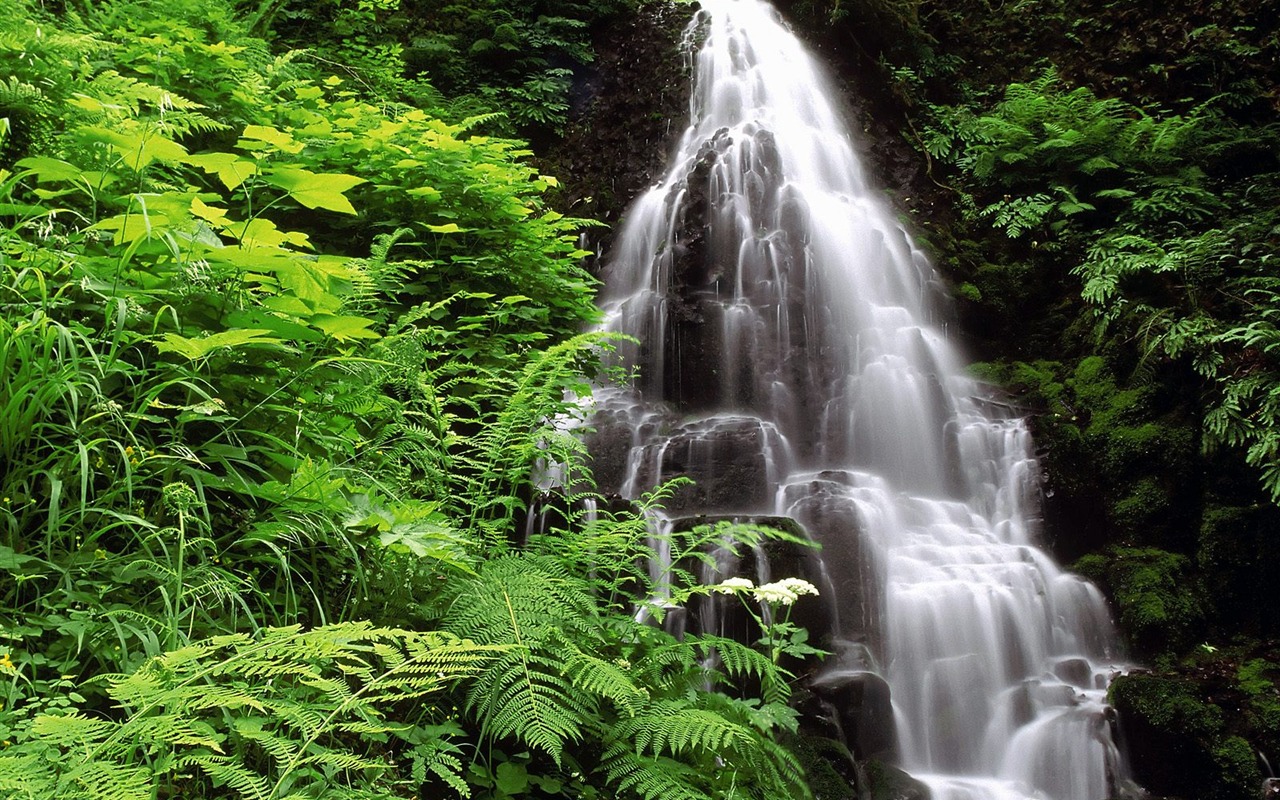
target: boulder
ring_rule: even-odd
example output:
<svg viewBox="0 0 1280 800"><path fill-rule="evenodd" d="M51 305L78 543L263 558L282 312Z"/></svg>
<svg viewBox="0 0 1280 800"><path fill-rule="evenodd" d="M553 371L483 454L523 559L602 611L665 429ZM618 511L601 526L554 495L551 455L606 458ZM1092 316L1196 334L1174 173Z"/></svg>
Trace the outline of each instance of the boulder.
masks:
<svg viewBox="0 0 1280 800"><path fill-rule="evenodd" d="M824 672L808 682L808 689L820 702L858 759L894 760L897 754L897 738L889 685L882 677L872 672L837 669Z"/></svg>

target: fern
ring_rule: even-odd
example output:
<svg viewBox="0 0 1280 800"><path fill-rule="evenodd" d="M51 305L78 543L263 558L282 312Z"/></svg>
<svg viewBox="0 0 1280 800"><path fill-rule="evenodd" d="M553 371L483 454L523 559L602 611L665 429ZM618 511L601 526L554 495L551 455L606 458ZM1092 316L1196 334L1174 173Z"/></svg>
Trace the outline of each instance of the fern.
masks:
<svg viewBox="0 0 1280 800"><path fill-rule="evenodd" d="M695 768L674 759L639 755L624 747L615 747L606 754L602 762L605 778L624 792L632 792L646 800L712 800L712 795L696 788L701 777Z"/></svg>
<svg viewBox="0 0 1280 800"><path fill-rule="evenodd" d="M775 664L771 658L757 650L734 640L705 634L698 637L694 643L702 653L704 659L714 655L728 678L754 678L763 684L767 699L773 702L785 703L790 693L789 679L793 677Z"/></svg>
<svg viewBox="0 0 1280 800"><path fill-rule="evenodd" d="M566 673L573 685L583 691L612 701L616 708L627 716L634 716L649 697L649 693L645 688L636 685L626 670L618 662L611 662L574 649Z"/></svg>
<svg viewBox="0 0 1280 800"><path fill-rule="evenodd" d="M460 591L446 620L446 627L458 635L483 643L513 648L479 673L468 695L468 709L477 716L486 735L497 737L514 737L551 755L557 762L561 760L566 742L580 740L584 721L595 715L597 695L574 686L569 677L573 648L564 645L582 636L595 618L594 605L582 586L549 561L519 556L506 556L487 563L474 581ZM626 682L621 683L621 690L605 689L608 694L626 696Z"/></svg>
<svg viewBox="0 0 1280 800"><path fill-rule="evenodd" d="M637 753L666 754L677 756L693 751L713 754L731 750L755 738L749 729L716 713L697 708L691 708L683 701L662 701L654 704L642 714L619 724L613 734L627 742Z"/></svg>
<svg viewBox="0 0 1280 800"><path fill-rule="evenodd" d="M33 785L55 787L56 796L72 798L151 798L156 791L174 792L199 776L237 797L265 800L315 792L342 792L344 774L365 773L372 788L393 776L384 757L385 741L402 736L413 726L394 721L389 714L409 701L438 693L455 681L476 675L488 661L504 656L505 648L462 641L444 634L419 634L358 623L347 623L304 631L295 627L266 630L260 636L228 635L197 642L153 659L131 674L112 678L109 694L126 713L120 722L74 714L38 717L32 729L37 739L6 758L13 774L25 776ZM45 773L51 766L41 754L50 747L62 754L57 774ZM460 767L458 760L436 757L429 762L436 771ZM364 791L332 796L371 796Z"/></svg>
<svg viewBox="0 0 1280 800"><path fill-rule="evenodd" d="M481 671L468 690L467 706L487 738L512 739L546 754L555 764L581 763L584 750L601 747L598 770L619 792L633 792L644 797L729 797L734 791L717 777L728 773L753 786L751 796L807 796L799 770L782 751L765 742L777 727L793 727L795 718L776 702L752 704L709 693L706 687L727 679L751 678L782 689L774 696L785 697L786 676L769 658L733 641L711 637L681 641L629 617L599 618L589 584L568 575L552 556L513 554L493 559L457 590L444 626L455 634L477 642L510 648ZM689 537L701 542L724 536L727 529L705 529ZM710 672L707 663L718 652L726 673ZM705 769L719 760L729 763L728 772Z"/></svg>
<svg viewBox="0 0 1280 800"><path fill-rule="evenodd" d="M615 738L602 757L601 766L609 780L644 797L714 797L746 795L763 799L784 796L806 798L811 796L804 779L804 771L794 756L751 724L741 702L723 696L704 694L708 707L697 707L688 697L654 702L646 712L622 721L608 733ZM703 764L709 768L701 772L688 770L686 764Z"/></svg>

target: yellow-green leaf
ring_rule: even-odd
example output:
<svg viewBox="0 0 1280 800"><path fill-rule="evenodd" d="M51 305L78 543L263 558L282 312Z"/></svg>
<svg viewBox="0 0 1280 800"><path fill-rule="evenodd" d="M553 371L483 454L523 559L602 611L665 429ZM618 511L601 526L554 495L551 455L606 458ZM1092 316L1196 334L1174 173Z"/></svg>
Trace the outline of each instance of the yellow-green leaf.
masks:
<svg viewBox="0 0 1280 800"><path fill-rule="evenodd" d="M170 220L167 215L143 210L113 216L99 221L90 227L91 230L114 230L113 243L118 245L132 242L141 238L148 237L169 226Z"/></svg>
<svg viewBox="0 0 1280 800"><path fill-rule="evenodd" d="M374 339L379 338L379 334L368 329L374 321L361 317L351 316L339 316L323 314L317 314L311 318L311 323L324 332L341 342L356 339Z"/></svg>
<svg viewBox="0 0 1280 800"><path fill-rule="evenodd" d="M251 249L261 247L278 248L288 242L288 235L278 229L273 221L262 218L256 218L229 226L226 231L231 235L240 240L245 247Z"/></svg>
<svg viewBox="0 0 1280 800"><path fill-rule="evenodd" d="M260 149L263 144L273 146L282 151L289 153L297 153L302 151L304 145L296 141L290 134L268 126L248 125L242 133L239 146L248 149Z"/></svg>
<svg viewBox="0 0 1280 800"><path fill-rule="evenodd" d="M197 339L190 338L167 332L161 340L156 342L156 348L161 352L172 352L191 360L197 360L220 348L232 348L253 345L274 345L283 344L283 340L270 335L272 331L261 329L237 329L221 332Z"/></svg>
<svg viewBox="0 0 1280 800"><path fill-rule="evenodd" d="M21 159L14 165L25 170L29 170L40 182L57 181L74 181L81 177L81 169L67 162L52 158L35 156Z"/></svg>
<svg viewBox="0 0 1280 800"><path fill-rule="evenodd" d="M265 181L287 191L289 195L307 208L318 208L355 215L356 210L342 193L355 186L366 182L364 178L338 173L314 173L304 169L288 168L279 168L264 176Z"/></svg>
<svg viewBox="0 0 1280 800"><path fill-rule="evenodd" d="M191 209L191 213L198 218L206 220L216 227L223 227L227 222L228 212L224 209L219 208L207 205L198 196L192 198Z"/></svg>
<svg viewBox="0 0 1280 800"><path fill-rule="evenodd" d="M140 171L154 161L169 162L186 160L187 152L183 146L159 133L153 128L128 133L95 126L87 126L78 129L77 133L85 140L105 143L114 151L120 155L123 162L133 170Z"/></svg>
<svg viewBox="0 0 1280 800"><path fill-rule="evenodd" d="M219 179L229 190L233 190L257 173L258 168L256 163L235 154L219 152L187 156L185 162L202 169L207 173L216 174Z"/></svg>

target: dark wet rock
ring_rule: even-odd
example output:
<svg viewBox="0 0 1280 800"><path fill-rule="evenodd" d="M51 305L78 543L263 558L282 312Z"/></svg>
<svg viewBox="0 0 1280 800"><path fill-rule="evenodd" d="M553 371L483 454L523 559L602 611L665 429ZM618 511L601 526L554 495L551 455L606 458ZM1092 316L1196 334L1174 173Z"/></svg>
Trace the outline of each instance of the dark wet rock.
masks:
<svg viewBox="0 0 1280 800"><path fill-rule="evenodd" d="M808 688L834 716L839 728L855 755L862 759L873 758L891 760L897 756L897 740L889 684L876 673L864 671L836 671L820 675L808 682Z"/></svg>
<svg viewBox="0 0 1280 800"><path fill-rule="evenodd" d="M590 455L590 465L597 485L601 491L607 494L615 494L619 492L625 479L629 453L633 443L633 431L629 422L621 412L611 411L601 411L592 420L593 431L587 436L587 449Z"/></svg>
<svg viewBox="0 0 1280 800"><path fill-rule="evenodd" d="M838 599L835 609L837 632L842 639L860 641L873 637L881 606L881 582L876 579L874 562L861 535L857 508L852 499L841 493L838 480L826 481L819 479L803 488L808 494L792 503L791 509L797 520L823 548L823 558L831 596Z"/></svg>
<svg viewBox="0 0 1280 800"><path fill-rule="evenodd" d="M574 112L564 136L542 159L547 171L562 181L557 204L566 213L598 219L612 225L643 190L658 181L665 169L672 142L678 138L687 116L691 78L680 50L681 35L695 9L690 5L649 4L639 13L612 19L592 33L597 57L590 70L575 75ZM587 248L607 247L612 230L600 228Z"/></svg>
<svg viewBox="0 0 1280 800"><path fill-rule="evenodd" d="M863 765L865 800L931 800L931 793L927 785L914 778L903 770L878 760L872 760Z"/></svg>
<svg viewBox="0 0 1280 800"><path fill-rule="evenodd" d="M661 473L663 477L688 476L694 483L681 488L667 505L668 510L675 512L694 510L712 513L766 509L772 501L769 456L769 431L756 418L727 418L691 423L672 435L661 450Z"/></svg>
<svg viewBox="0 0 1280 800"><path fill-rule="evenodd" d="M1093 668L1085 658L1072 658L1060 661L1054 667L1055 676L1067 683L1080 688L1093 688Z"/></svg>

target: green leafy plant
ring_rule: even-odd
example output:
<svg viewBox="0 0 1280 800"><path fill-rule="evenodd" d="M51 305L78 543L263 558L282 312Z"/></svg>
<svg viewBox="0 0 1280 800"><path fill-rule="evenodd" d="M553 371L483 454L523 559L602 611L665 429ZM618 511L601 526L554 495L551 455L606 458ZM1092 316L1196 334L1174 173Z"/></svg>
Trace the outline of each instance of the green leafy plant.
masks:
<svg viewBox="0 0 1280 800"><path fill-rule="evenodd" d="M108 693L124 712L118 722L75 710L36 717L29 740L0 755L0 788L15 797L136 798L215 791L237 797L402 797L411 785L411 762L465 791L460 775L462 765L449 741L448 728L433 727L428 714L416 714L418 722L403 721L405 704L442 693L455 681L469 677L502 649L461 641L441 633L423 634L349 623L301 631L297 627L266 630L255 637L231 635L195 642L151 660L129 675L112 678Z"/></svg>

